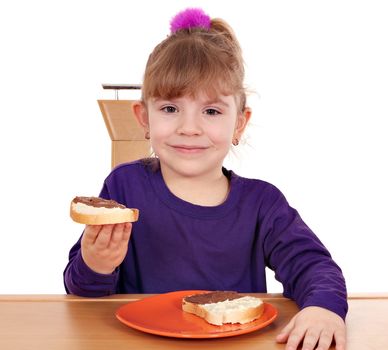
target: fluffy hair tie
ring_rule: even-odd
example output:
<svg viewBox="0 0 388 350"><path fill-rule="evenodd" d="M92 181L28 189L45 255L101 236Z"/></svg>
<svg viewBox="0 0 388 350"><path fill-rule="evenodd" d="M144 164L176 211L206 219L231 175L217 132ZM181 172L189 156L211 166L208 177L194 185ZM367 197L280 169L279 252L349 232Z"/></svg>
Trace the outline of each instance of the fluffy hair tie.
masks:
<svg viewBox="0 0 388 350"><path fill-rule="evenodd" d="M205 14L203 10L199 8L189 8L182 11L177 14L173 18L170 23L170 30L172 34L173 34L180 30L186 29L197 28L201 28L209 30L211 26L211 18L206 14Z"/></svg>

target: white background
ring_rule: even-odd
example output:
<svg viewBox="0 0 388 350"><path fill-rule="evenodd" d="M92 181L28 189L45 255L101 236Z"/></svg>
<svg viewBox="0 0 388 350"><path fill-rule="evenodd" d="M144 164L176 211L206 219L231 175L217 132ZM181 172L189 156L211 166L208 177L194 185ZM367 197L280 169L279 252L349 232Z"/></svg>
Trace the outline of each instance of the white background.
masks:
<svg viewBox="0 0 388 350"><path fill-rule="evenodd" d="M241 175L264 179L279 187L308 224L327 246L345 274L350 292L388 292L387 266L387 183L388 51L388 4L384 1L287 1L107 1L27 1L13 0L0 4L0 87L1 109L0 142L1 162L0 293L64 293L62 274L69 250L81 234L82 226L72 222L68 215L70 201L76 195L97 195L110 169L110 141L96 99L114 99L114 92L101 89L101 83L141 83L145 62L153 47L168 35L170 18L183 8L201 6L210 16L225 18L234 29L242 45L246 62L247 86L254 91L249 100L254 112L252 123L247 134L247 144L239 145L237 154L230 157L225 164ZM269 292L282 291L269 273ZM121 93L120 98L138 98Z"/></svg>

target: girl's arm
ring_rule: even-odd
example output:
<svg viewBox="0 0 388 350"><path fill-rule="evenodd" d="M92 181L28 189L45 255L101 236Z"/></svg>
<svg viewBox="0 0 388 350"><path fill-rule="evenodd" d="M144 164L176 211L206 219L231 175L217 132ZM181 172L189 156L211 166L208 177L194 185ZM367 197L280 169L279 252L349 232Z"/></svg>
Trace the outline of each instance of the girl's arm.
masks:
<svg viewBox="0 0 388 350"><path fill-rule="evenodd" d="M278 191L272 204L261 220L260 234L263 240L264 251L267 265L275 271L275 277L283 284L285 296L296 301L299 307L317 306L325 308L337 314L344 320L348 309L345 280L339 267L333 260L329 252L317 237L303 221L296 210L290 207L283 195Z"/></svg>
<svg viewBox="0 0 388 350"><path fill-rule="evenodd" d="M71 249L69 255L69 262L64 272L64 281L66 292L87 297L98 297L117 293L117 288L119 276L119 266L125 257L127 250L132 227L131 223L108 225L87 225L80 239ZM105 183L99 197L111 199Z"/></svg>
<svg viewBox="0 0 388 350"><path fill-rule="evenodd" d="M346 336L346 330L344 321L348 308L345 281L340 268L333 260L326 248L302 220L296 210L290 207L282 194L279 191L262 221L260 229L267 265L275 271L275 277L283 284L285 296L294 300L302 310L290 321L277 337L277 342L286 343L286 350L296 350L301 343L303 349L316 349L327 350L334 339L337 350L345 350Z"/></svg>
<svg viewBox="0 0 388 350"><path fill-rule="evenodd" d="M80 296L89 297L98 297L116 293L116 287L118 280L119 273L118 269L109 274L104 274L93 271L85 262L81 253L81 238L71 249L69 255L69 262L64 271L64 281L66 292Z"/></svg>

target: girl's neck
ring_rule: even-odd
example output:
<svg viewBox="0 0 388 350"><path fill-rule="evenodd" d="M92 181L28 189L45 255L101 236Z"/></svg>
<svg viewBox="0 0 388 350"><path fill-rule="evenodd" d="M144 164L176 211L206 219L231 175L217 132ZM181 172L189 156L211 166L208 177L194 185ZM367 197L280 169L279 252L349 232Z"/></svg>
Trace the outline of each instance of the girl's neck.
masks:
<svg viewBox="0 0 388 350"><path fill-rule="evenodd" d="M221 169L210 174L194 177L181 176L161 165L161 171L166 185L175 196L181 199L196 205L207 206L216 206L222 204L227 198L229 191L229 180L223 173Z"/></svg>

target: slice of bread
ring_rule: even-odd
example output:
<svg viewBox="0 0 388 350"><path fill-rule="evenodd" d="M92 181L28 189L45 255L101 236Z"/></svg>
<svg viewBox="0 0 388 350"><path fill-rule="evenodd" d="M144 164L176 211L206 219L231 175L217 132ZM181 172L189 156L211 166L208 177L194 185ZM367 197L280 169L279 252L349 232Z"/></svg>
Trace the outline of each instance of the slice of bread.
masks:
<svg viewBox="0 0 388 350"><path fill-rule="evenodd" d="M118 202L97 197L76 197L71 201L70 215L73 220L79 223L90 225L100 225L121 223L128 222L134 222L138 220L139 213L138 209L133 209L127 208L123 205L118 203Z"/></svg>
<svg viewBox="0 0 388 350"><path fill-rule="evenodd" d="M214 292L211 292L196 294L183 298L182 303L182 307L183 311L194 314L206 320L208 323L219 326L226 323L238 323L242 324L250 322L260 317L264 310L264 304L260 298L249 296L244 296L235 292L218 291Z"/></svg>

